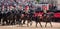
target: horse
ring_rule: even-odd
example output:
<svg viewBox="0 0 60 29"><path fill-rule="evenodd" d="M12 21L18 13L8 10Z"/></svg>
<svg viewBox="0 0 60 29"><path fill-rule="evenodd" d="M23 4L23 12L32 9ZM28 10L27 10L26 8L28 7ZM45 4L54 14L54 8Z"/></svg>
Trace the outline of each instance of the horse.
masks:
<svg viewBox="0 0 60 29"><path fill-rule="evenodd" d="M9 25L15 24L15 19L13 19L14 14L11 12L10 13L9 17L8 15Z"/></svg>
<svg viewBox="0 0 60 29"><path fill-rule="evenodd" d="M22 10L18 10L16 16L16 23L17 21L19 25L23 23L21 23L22 21L22 15L23 11Z"/></svg>
<svg viewBox="0 0 60 29"><path fill-rule="evenodd" d="M28 24L30 23L30 27L32 25L32 21L34 21L36 24L36 28L38 23L39 23L42 28L41 22L42 18L41 16L36 16L35 18L34 14L32 14L34 15L30 14L27 21L27 26L29 26Z"/></svg>
<svg viewBox="0 0 60 29"><path fill-rule="evenodd" d="M47 23L51 23L50 24L52 28L51 20L52 22L53 13L49 12L51 13L44 14L45 16L44 17L45 23L46 21L45 28L47 25Z"/></svg>
<svg viewBox="0 0 60 29"><path fill-rule="evenodd" d="M1 12L3 11L0 11L0 25L1 23L2 17L2 13Z"/></svg>
<svg viewBox="0 0 60 29"><path fill-rule="evenodd" d="M7 17L10 15L8 11L4 11L2 14L2 25L6 24L4 23L5 21L8 26L8 21Z"/></svg>

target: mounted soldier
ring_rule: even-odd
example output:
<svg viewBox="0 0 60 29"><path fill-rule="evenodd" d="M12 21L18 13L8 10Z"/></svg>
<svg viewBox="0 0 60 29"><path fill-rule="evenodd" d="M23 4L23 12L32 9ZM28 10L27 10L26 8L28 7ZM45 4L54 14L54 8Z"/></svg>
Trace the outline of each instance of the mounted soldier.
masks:
<svg viewBox="0 0 60 29"><path fill-rule="evenodd" d="M51 27L52 27L51 21L52 23L52 18L54 14L53 12L49 12L51 13L47 13L46 20L45 28L47 25L47 23L50 23Z"/></svg>
<svg viewBox="0 0 60 29"><path fill-rule="evenodd" d="M17 11L17 16L16 14L17 19L16 20L19 25L21 24L22 20L21 18L23 10L21 9L23 8L19 8L22 6L18 6Z"/></svg>
<svg viewBox="0 0 60 29"><path fill-rule="evenodd" d="M23 22L24 25L25 23L25 22L28 18L29 10L29 6L27 6L29 5L25 6L24 14L24 18L25 18Z"/></svg>
<svg viewBox="0 0 60 29"><path fill-rule="evenodd" d="M50 23L51 25L52 28L51 20L52 22L51 17L51 16L54 14L50 12L49 14L48 11L48 7L44 5L43 6L43 14L44 12L43 16L43 20L46 22L45 26L46 28L47 23Z"/></svg>
<svg viewBox="0 0 60 29"><path fill-rule="evenodd" d="M2 25L6 24L4 23L5 21L7 25L8 23L8 18L7 20L8 14L7 15L8 11L6 7L2 9L4 9L2 12L3 18L2 16L3 22L2 20L3 24Z"/></svg>
<svg viewBox="0 0 60 29"><path fill-rule="evenodd" d="M32 24L33 19L34 21L34 8L33 10L32 6L30 6L29 11L29 16L28 23L30 23L31 26ZM26 25L28 26L28 24Z"/></svg>
<svg viewBox="0 0 60 29"><path fill-rule="evenodd" d="M43 20L45 21L47 14L47 9L45 5L42 6L43 14Z"/></svg>
<svg viewBox="0 0 60 29"><path fill-rule="evenodd" d="M10 7L9 12L11 13L9 17L11 17L9 20L10 25L11 24L15 24L15 16L16 14L15 9L11 4Z"/></svg>
<svg viewBox="0 0 60 29"><path fill-rule="evenodd" d="M1 11L2 13L2 4L0 2L0 25L1 23L2 15Z"/></svg>
<svg viewBox="0 0 60 29"><path fill-rule="evenodd" d="M1 25L2 14L1 12L3 11L0 11L0 23Z"/></svg>

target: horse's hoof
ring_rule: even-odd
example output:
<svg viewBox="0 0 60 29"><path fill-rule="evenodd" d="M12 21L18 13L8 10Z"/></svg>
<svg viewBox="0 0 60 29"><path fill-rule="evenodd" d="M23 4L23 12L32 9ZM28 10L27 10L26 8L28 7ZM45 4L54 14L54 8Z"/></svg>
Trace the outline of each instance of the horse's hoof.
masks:
<svg viewBox="0 0 60 29"><path fill-rule="evenodd" d="M23 24L25 24L24 22Z"/></svg>
<svg viewBox="0 0 60 29"><path fill-rule="evenodd" d="M32 24L29 25L32 26Z"/></svg>

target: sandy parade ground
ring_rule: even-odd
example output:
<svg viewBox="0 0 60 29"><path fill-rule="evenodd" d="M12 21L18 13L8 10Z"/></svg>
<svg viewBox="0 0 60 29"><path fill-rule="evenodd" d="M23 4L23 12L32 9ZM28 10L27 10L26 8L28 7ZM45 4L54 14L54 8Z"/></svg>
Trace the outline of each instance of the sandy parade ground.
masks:
<svg viewBox="0 0 60 29"><path fill-rule="evenodd" d="M23 25L24 26L14 25L10 25L0 26L0 29L60 29L60 23L56 22L52 22L53 27L52 28L48 22L47 27L45 27L45 22L43 22L41 23L43 27L41 28L39 24L38 23L38 27L35 26L35 22L33 22L32 26L27 27L27 24Z"/></svg>

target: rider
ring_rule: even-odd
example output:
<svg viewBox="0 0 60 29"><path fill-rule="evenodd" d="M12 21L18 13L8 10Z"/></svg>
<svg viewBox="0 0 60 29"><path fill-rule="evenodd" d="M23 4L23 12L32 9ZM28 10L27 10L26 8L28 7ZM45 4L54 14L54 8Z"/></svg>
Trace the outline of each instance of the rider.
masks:
<svg viewBox="0 0 60 29"><path fill-rule="evenodd" d="M42 9L43 7L43 14L44 18L43 18L45 22L45 20L47 15L47 11L45 7L45 5L43 5Z"/></svg>
<svg viewBox="0 0 60 29"><path fill-rule="evenodd" d="M29 13L30 18L32 18L34 14L34 8L33 10L32 6L30 6Z"/></svg>
<svg viewBox="0 0 60 29"><path fill-rule="evenodd" d="M24 11L24 16L25 19L24 18L23 25L24 23L25 25L25 21L27 18L27 17L29 13L29 5L26 5Z"/></svg>

